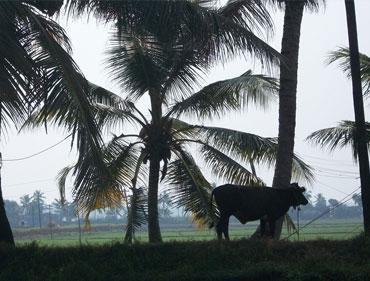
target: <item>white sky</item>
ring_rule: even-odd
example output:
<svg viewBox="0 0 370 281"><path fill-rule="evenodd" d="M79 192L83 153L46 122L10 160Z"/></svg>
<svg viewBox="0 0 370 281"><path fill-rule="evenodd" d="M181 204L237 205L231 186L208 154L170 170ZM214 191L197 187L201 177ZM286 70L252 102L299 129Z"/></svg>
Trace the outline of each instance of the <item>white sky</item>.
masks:
<svg viewBox="0 0 370 281"><path fill-rule="evenodd" d="M339 69L334 65L326 66L325 61L328 53L337 47L348 45L344 4L344 0L327 0L326 9L316 13L305 13L303 20L299 67L296 142L295 151L307 162L316 168L316 182L311 186L306 186L315 194L322 193L328 198L341 199L359 186L359 179L349 151L337 151L330 153L323 151L319 148L304 142L305 137L315 130L333 126L340 120L353 120L352 92L350 83ZM2 173L3 192L5 199L18 200L23 194L31 194L37 189L42 190L49 202L58 196L55 178L59 170L74 161L76 153L70 151L70 143L66 141L60 145L42 154L23 161L11 162L4 162ZM61 23L66 29L73 44L74 57L87 78L93 82L117 93L123 93L111 83L104 67L104 51L107 45L109 27L98 24L93 20L70 20L67 25L61 18ZM211 124L228 127L264 136L277 137L278 120L277 104L270 107L267 111L251 108L246 113L231 113L220 120L216 120ZM11 132L1 140L1 149L4 159L20 158L40 151L56 143L65 137L62 131L50 130L48 136L41 130L19 133ZM370 0L357 0L356 4L360 51L370 55L370 38L369 34L370 20ZM253 68L253 62L237 59L230 63L214 68L205 80L208 83L237 76L249 69ZM282 13L278 12L273 15L276 28L274 37L270 41L271 45L280 50L282 27ZM271 184L273 170L261 168L256 171L267 183ZM144 102L141 107L146 107Z"/></svg>

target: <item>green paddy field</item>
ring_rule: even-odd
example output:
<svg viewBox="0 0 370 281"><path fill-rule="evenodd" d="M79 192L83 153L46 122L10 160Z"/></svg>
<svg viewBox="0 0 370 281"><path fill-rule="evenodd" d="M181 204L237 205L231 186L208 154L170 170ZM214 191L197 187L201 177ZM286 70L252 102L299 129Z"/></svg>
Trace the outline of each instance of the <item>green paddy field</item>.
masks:
<svg viewBox="0 0 370 281"><path fill-rule="evenodd" d="M43 246L73 246L81 244L88 245L122 242L124 235L124 226L120 225L93 225L90 231L81 230L81 243L79 232L77 226L53 227L45 227L41 230L36 228L18 229L14 230L17 245L22 245L34 242ZM297 231L288 231L284 229L282 237L291 241L303 241L321 239L337 240L350 239L360 234L362 229L362 221L353 219L351 220L322 220L305 226L306 222L300 222L299 237ZM190 225L162 225L162 237L164 241L206 241L216 239L216 237L214 229L199 229L194 227ZM236 240L250 237L255 231L257 223L250 223L246 225L234 224L230 225L230 235L231 239ZM145 229L141 229L136 236L137 242L147 242L147 233Z"/></svg>

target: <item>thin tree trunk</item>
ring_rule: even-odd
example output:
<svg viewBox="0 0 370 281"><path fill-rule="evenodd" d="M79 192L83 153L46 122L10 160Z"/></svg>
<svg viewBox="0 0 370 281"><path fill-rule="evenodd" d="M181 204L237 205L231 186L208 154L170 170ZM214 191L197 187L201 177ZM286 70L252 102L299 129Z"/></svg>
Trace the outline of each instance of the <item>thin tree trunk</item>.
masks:
<svg viewBox="0 0 370 281"><path fill-rule="evenodd" d="M294 145L296 118L296 104L297 84L298 66L299 48L301 25L305 3L302 1L285 1L285 7L284 26L281 53L285 60L280 67L280 79L279 102L279 124L278 147L276 164L273 182L273 188L286 188L290 183L291 179L292 161L294 149ZM282 217L276 224L275 233L274 237L278 240L281 234L283 219Z"/></svg>
<svg viewBox="0 0 370 281"><path fill-rule="evenodd" d="M39 228L41 229L42 228L41 219L41 211L40 202L40 198L38 198L38 210L39 224Z"/></svg>
<svg viewBox="0 0 370 281"><path fill-rule="evenodd" d="M6 243L8 244L15 245L14 240L13 234L7 217L6 214L4 202L2 194L1 177L1 173L0 176L0 243ZM0 169L0 174L1 172L1 167Z"/></svg>
<svg viewBox="0 0 370 281"><path fill-rule="evenodd" d="M159 223L158 208L158 186L159 182L160 162L159 160L153 157L150 161L149 173L148 208L148 226L149 242L154 243L160 242L162 241Z"/></svg>
<svg viewBox="0 0 370 281"><path fill-rule="evenodd" d="M361 78L360 71L359 52L357 34L356 16L355 9L355 5L353 0L345 0L346 11L348 32L350 52L351 73L352 79L353 95L355 116L356 128L356 134L360 173L361 185L361 190L363 207L364 229L366 236L370 236L370 179L369 162L366 135L366 130L365 121Z"/></svg>

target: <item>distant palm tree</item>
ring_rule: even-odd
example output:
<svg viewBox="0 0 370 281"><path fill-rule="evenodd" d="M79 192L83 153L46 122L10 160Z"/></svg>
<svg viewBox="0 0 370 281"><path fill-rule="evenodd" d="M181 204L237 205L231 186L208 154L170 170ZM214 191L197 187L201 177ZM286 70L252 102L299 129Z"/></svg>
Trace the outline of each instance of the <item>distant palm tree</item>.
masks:
<svg viewBox="0 0 370 281"><path fill-rule="evenodd" d="M74 132L74 137L80 152L85 149L95 150L97 156L100 141L99 133L89 110L89 99L86 93L86 84L78 68L69 54L71 50L68 39L63 29L49 17L59 10L64 1L60 0L52 1L24 0L14 0L10 1L0 1L0 66L0 132L4 132L10 125L22 123L32 110L43 104L46 112L63 103L65 110L56 118L60 119L65 118L76 120L76 125ZM5 211L0 182L0 242L14 244L14 240ZM79 154L81 162L84 154Z"/></svg>
<svg viewBox="0 0 370 281"><path fill-rule="evenodd" d="M32 215L32 208L31 210L32 199L30 195L25 195L21 197L20 200L22 211L22 215L23 215L25 220L27 220L27 217L31 215Z"/></svg>
<svg viewBox="0 0 370 281"><path fill-rule="evenodd" d="M42 226L42 216L43 210L45 206L45 200L44 202L45 197L44 193L42 191L38 190L37 190L33 193L32 200L32 204L37 208L38 212L38 217L39 227L41 230Z"/></svg>
<svg viewBox="0 0 370 281"><path fill-rule="evenodd" d="M54 199L54 201L52 203L52 207L54 211L57 215L59 220L59 223L62 223L63 221L64 216L66 208L66 204L67 206L68 202L63 202L62 200L58 199Z"/></svg>

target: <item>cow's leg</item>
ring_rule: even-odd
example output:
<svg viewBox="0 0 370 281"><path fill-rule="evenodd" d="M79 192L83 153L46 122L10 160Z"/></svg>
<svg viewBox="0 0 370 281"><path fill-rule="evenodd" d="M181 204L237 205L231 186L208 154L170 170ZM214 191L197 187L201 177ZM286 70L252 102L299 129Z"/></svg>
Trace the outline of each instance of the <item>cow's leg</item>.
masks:
<svg viewBox="0 0 370 281"><path fill-rule="evenodd" d="M271 238L274 238L275 230L275 224L276 220L272 219L269 219L269 226L270 234Z"/></svg>
<svg viewBox="0 0 370 281"><path fill-rule="evenodd" d="M216 228L217 236L218 240L222 240L222 233L224 232L225 226L227 215L223 213L222 214L221 212L220 217L217 223Z"/></svg>
<svg viewBox="0 0 370 281"><path fill-rule="evenodd" d="M229 235L229 220L230 216L226 216L225 221L223 232L224 233L225 239L229 241L230 240Z"/></svg>
<svg viewBox="0 0 370 281"><path fill-rule="evenodd" d="M260 235L262 238L265 234L266 228L266 221L264 219L260 219Z"/></svg>

